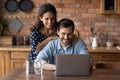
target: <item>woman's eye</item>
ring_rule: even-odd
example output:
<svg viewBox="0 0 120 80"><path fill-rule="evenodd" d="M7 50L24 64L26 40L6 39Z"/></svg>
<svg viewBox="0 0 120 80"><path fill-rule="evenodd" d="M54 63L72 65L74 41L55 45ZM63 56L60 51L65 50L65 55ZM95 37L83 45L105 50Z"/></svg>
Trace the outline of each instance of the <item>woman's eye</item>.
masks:
<svg viewBox="0 0 120 80"><path fill-rule="evenodd" d="M47 20L48 20L48 18L44 19Z"/></svg>

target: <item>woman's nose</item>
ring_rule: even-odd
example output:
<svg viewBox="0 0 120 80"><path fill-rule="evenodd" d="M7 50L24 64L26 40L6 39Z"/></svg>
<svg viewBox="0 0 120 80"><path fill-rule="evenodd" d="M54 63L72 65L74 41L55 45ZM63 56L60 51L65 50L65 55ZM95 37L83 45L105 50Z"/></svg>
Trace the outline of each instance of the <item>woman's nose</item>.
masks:
<svg viewBox="0 0 120 80"><path fill-rule="evenodd" d="M47 21L50 23L52 23L52 20L50 19Z"/></svg>

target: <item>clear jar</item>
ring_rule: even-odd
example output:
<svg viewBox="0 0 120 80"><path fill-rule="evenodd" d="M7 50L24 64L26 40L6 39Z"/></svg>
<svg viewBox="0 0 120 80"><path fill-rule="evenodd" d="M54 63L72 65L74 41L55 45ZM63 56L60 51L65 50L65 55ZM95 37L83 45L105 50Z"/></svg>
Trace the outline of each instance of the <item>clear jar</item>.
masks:
<svg viewBox="0 0 120 80"><path fill-rule="evenodd" d="M42 61L35 61L34 64L34 70L36 75L42 75L43 71L43 68Z"/></svg>

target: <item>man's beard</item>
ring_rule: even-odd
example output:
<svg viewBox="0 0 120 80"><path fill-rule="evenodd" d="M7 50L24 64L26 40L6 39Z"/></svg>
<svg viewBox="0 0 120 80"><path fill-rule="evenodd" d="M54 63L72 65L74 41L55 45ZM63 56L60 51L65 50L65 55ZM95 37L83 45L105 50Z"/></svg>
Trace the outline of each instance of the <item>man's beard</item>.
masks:
<svg viewBox="0 0 120 80"><path fill-rule="evenodd" d="M73 43L70 42L72 42L71 39L62 39L61 42L62 46L67 46Z"/></svg>

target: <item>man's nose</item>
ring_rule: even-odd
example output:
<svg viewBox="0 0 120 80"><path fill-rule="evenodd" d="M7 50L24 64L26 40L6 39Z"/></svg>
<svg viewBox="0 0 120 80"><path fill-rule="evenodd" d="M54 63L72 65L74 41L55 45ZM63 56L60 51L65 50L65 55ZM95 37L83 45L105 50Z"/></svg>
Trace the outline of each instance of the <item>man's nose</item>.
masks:
<svg viewBox="0 0 120 80"><path fill-rule="evenodd" d="M63 37L66 39L68 39L68 35L67 34Z"/></svg>

